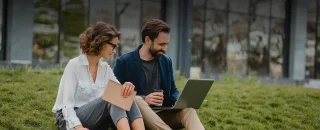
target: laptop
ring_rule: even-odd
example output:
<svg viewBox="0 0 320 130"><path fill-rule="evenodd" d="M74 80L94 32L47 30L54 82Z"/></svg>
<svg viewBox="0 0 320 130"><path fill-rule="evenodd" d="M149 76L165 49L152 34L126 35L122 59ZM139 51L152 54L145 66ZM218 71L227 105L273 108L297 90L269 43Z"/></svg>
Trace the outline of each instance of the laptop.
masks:
<svg viewBox="0 0 320 130"><path fill-rule="evenodd" d="M199 109L209 91L214 81L215 80L209 79L188 79L188 80L180 96L174 106L170 107L166 107L158 106L152 107L153 110L162 110L179 109L190 108Z"/></svg>

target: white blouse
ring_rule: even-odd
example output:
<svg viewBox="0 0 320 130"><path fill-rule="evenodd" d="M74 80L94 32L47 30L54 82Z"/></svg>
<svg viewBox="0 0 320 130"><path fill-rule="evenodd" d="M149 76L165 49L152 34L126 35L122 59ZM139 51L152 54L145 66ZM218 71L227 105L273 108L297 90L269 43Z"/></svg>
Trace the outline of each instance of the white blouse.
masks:
<svg viewBox="0 0 320 130"><path fill-rule="evenodd" d="M77 57L70 60L64 70L60 83L57 97L54 106L52 110L54 113L59 110L62 109L63 116L66 121L66 126L68 130L73 129L78 125L82 125L80 121L75 112L74 107L80 107L93 100L102 96L104 91L103 91L107 84L110 79L118 83L119 83L109 65L105 62L99 61L97 73L96 82L94 82L90 72L89 71L89 65L88 60L86 55L81 55Z"/></svg>

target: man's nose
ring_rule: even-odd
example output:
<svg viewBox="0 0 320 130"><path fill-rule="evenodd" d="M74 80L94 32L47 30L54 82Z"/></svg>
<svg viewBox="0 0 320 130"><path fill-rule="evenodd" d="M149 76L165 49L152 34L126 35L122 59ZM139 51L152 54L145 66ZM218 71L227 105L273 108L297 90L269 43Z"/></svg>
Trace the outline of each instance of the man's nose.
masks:
<svg viewBox="0 0 320 130"><path fill-rule="evenodd" d="M162 49L165 53L167 50L168 45L167 45Z"/></svg>

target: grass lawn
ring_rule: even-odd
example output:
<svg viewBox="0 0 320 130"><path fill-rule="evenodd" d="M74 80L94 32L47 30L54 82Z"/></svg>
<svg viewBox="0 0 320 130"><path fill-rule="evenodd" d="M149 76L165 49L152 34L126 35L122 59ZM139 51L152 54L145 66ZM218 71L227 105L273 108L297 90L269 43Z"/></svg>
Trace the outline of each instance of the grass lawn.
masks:
<svg viewBox="0 0 320 130"><path fill-rule="evenodd" d="M315 89L298 87L271 85L265 85L258 82L253 76L245 80L238 80L239 78L230 76L225 79L214 84L205 101L198 113L207 130L216 129L288 129L288 130L295 129L320 129L320 89ZM62 71L57 69L45 70L32 70L24 68L14 70L0 69L0 130L56 130L54 115L51 111L56 97L59 82ZM179 89L184 85L186 80L180 77L176 77L176 82Z"/></svg>

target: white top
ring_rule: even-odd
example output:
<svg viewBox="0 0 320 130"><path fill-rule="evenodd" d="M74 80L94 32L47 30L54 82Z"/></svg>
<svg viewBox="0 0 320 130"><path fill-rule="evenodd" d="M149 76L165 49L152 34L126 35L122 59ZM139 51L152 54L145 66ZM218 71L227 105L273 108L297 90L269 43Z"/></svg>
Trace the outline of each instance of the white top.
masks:
<svg viewBox="0 0 320 130"><path fill-rule="evenodd" d="M96 78L96 82L94 82L90 72L89 71L89 65L88 60L86 55L81 55L77 57L70 60L64 70L60 83L58 93L55 104L52 110L54 113L59 110L62 109L63 116L66 121L66 126L68 130L73 129L78 125L82 125L80 121L75 112L74 107L80 107L89 102L93 100L102 96L105 88L109 80L112 80L119 83L109 65L105 62L99 61L98 65L98 69Z"/></svg>

